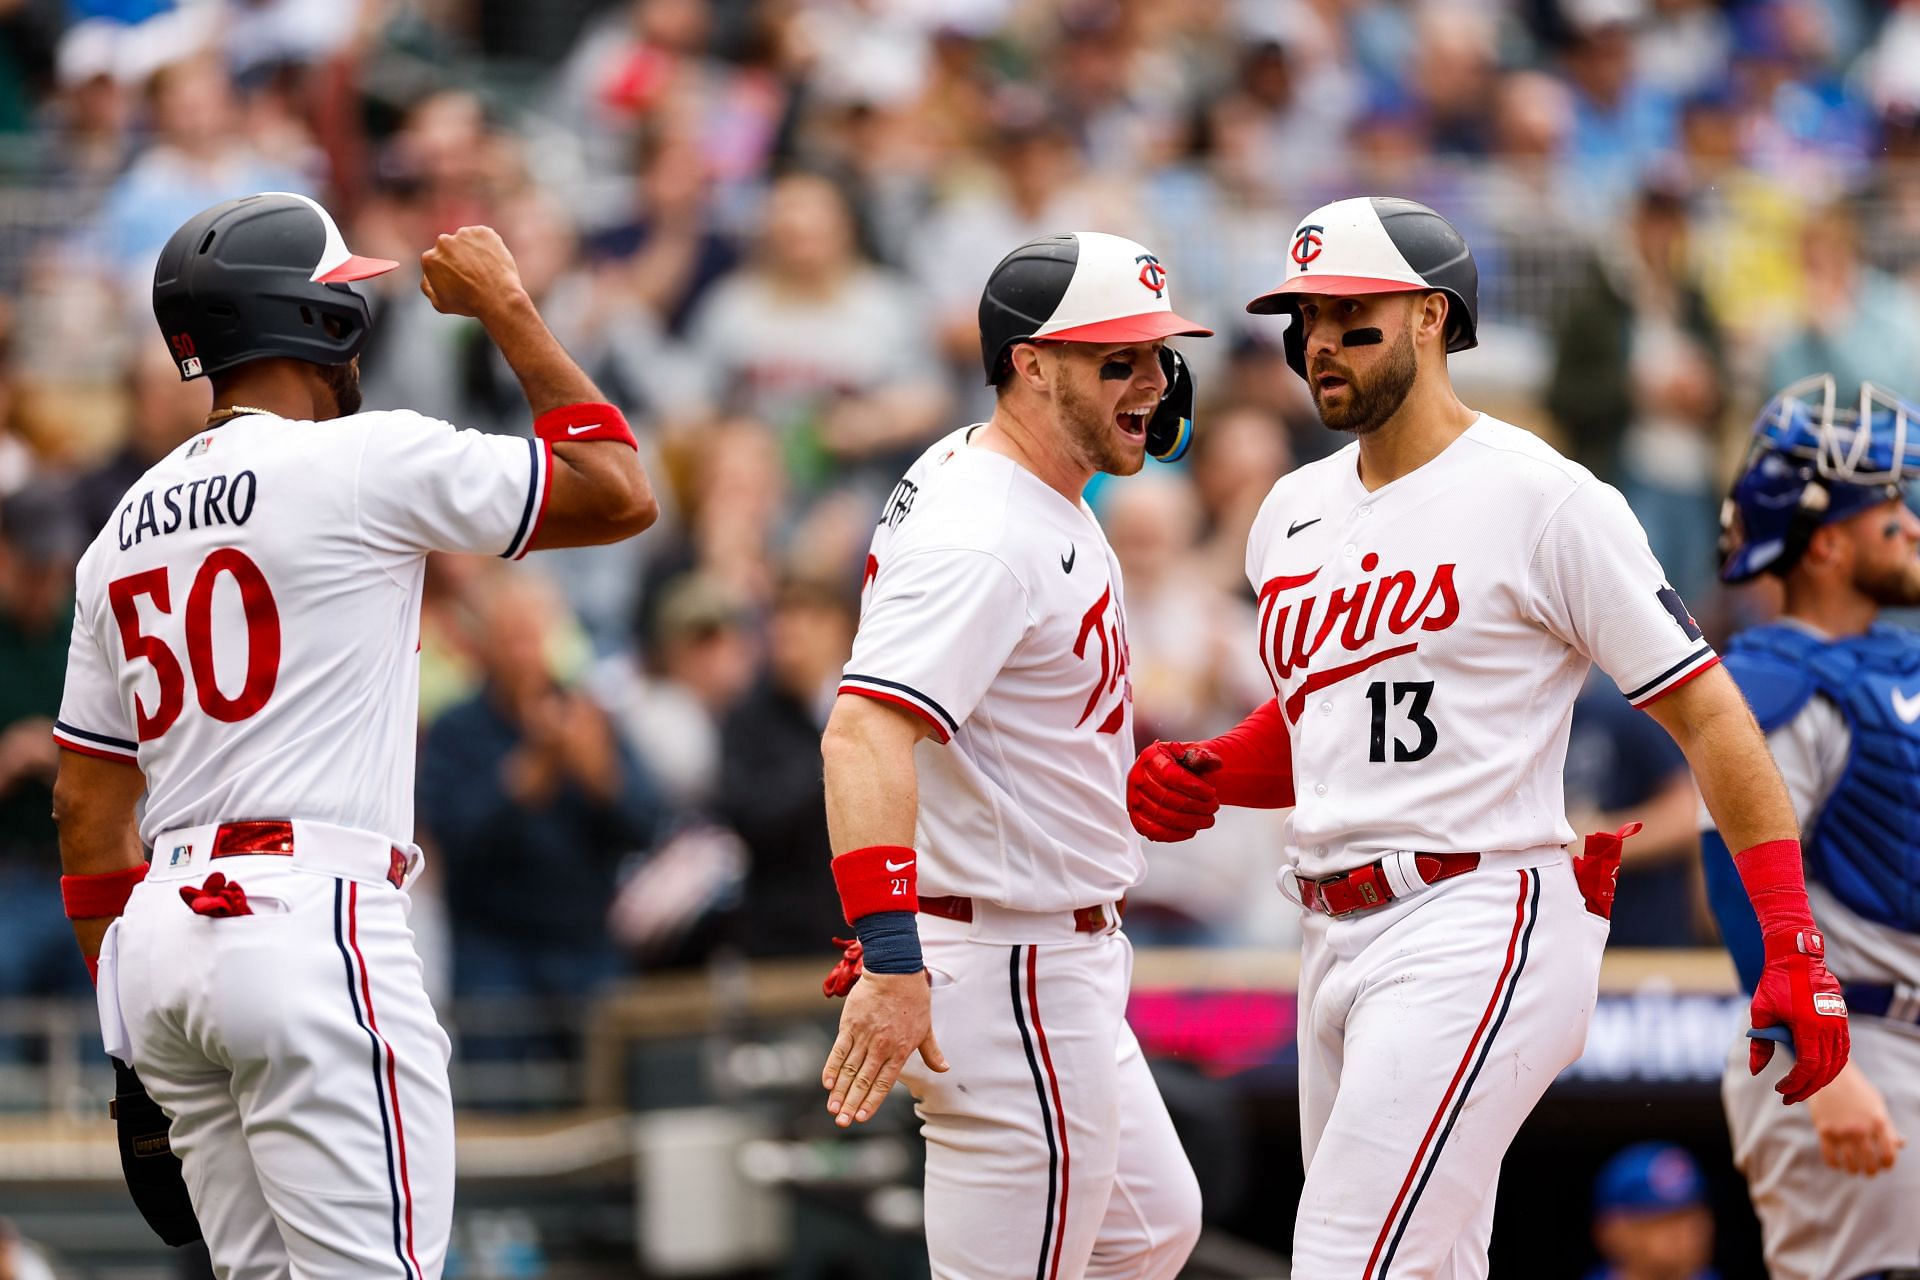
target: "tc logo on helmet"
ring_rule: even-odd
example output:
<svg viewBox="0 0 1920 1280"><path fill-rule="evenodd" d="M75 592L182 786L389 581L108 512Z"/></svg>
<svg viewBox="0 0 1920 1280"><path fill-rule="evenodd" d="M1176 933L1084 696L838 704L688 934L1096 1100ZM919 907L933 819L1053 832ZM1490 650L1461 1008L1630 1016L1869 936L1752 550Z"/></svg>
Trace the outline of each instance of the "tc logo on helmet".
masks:
<svg viewBox="0 0 1920 1280"><path fill-rule="evenodd" d="M1134 260L1142 264L1139 273L1139 280L1142 285L1153 292L1157 298L1163 297L1168 274L1156 256L1149 253L1136 256Z"/></svg>
<svg viewBox="0 0 1920 1280"><path fill-rule="evenodd" d="M1325 226L1318 224L1303 224L1297 231L1289 254L1295 263L1303 268L1318 257L1322 251Z"/></svg>

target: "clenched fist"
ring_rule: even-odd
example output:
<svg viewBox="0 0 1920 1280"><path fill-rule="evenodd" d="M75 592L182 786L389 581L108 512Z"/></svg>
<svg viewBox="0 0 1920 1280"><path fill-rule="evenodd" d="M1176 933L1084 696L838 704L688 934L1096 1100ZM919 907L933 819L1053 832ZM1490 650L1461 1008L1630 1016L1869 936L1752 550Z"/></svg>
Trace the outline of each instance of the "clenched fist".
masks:
<svg viewBox="0 0 1920 1280"><path fill-rule="evenodd" d="M438 235L435 246L422 254L422 291L438 312L477 318L524 298L525 292L515 261L500 236L490 226L462 226L456 233Z"/></svg>

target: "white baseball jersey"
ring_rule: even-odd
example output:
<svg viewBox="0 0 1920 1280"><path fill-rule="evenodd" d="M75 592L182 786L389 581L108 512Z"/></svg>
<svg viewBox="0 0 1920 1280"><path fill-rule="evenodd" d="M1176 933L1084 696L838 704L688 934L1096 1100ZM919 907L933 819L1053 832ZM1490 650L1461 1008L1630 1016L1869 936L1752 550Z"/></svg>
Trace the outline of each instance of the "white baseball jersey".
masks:
<svg viewBox="0 0 1920 1280"><path fill-rule="evenodd" d="M1135 757L1120 569L1090 507L1063 496L1008 457L968 444L971 427L939 440L907 472L884 507L867 562L860 624L839 691L893 702L924 718L934 732L917 746L919 887L923 896L962 894L1024 911L1070 910L1116 900L1140 880L1145 864L1124 805L1125 775Z"/></svg>
<svg viewBox="0 0 1920 1280"><path fill-rule="evenodd" d="M1246 568L1258 598L1260 652L1291 729L1297 805L1290 818L1288 850L1302 876L1327 875L1372 861L1385 851L1462 852L1530 849L1568 843L1562 776L1572 706L1591 662L1597 662L1635 705L1643 707L1719 661L1651 554L1644 532L1619 493L1520 428L1483 415L1436 459L1372 493L1359 480L1357 442L1279 480L1251 530Z"/></svg>
<svg viewBox="0 0 1920 1280"><path fill-rule="evenodd" d="M550 449L541 441L482 434L399 410L310 423L256 413L233 418L179 446L136 483L78 564L75 622L56 738L67 749L139 763L149 790L140 835L227 820L297 818L368 830L405 844L412 834L420 605L426 552L438 550L521 556L536 536L551 469Z"/></svg>

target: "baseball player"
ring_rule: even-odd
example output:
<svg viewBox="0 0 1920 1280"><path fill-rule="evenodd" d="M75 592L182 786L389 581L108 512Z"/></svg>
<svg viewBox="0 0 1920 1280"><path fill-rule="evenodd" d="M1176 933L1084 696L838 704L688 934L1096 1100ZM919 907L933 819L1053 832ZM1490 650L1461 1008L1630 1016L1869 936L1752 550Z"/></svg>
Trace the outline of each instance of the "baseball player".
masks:
<svg viewBox="0 0 1920 1280"><path fill-rule="evenodd" d="M1467 408L1452 391L1446 355L1475 345L1476 266L1454 227L1413 201L1365 196L1317 208L1295 230L1285 279L1248 309L1290 315L1284 353L1309 387L1324 423L1357 439L1276 483L1251 531L1246 567L1259 601L1258 644L1277 696L1219 740L1149 745L1130 776L1130 808L1143 835L1175 840L1209 824L1219 803L1292 808L1282 889L1305 908L1299 1001L1304 1187L1295 1229L1294 1274L1329 1280L1485 1275L1497 1172L1510 1140L1547 1086L1580 1052L1595 997L1621 833L1589 843L1589 857L1570 862L1561 777L1572 703L1592 662L1675 737L1740 857L1741 875L1765 920L1769 961L1752 1006L1755 1025L1790 1025L1801 1052L1779 1087L1796 1102L1825 1084L1846 1060L1846 1014L1810 926L1790 805L1739 694L1662 572L1621 495L1529 433Z"/></svg>
<svg viewBox="0 0 1920 1280"><path fill-rule="evenodd" d="M1920 1163L1899 1153L1908 1136L1920 1131L1920 849L1920 635L1877 621L1881 608L1920 606L1920 523L1904 502L1904 490L1920 472L1920 409L1865 383L1855 408L1841 404L1831 375L1790 385L1761 412L1747 459L1723 510L1726 581L1736 583L1771 574L1785 587L1781 619L1739 635L1724 663L1754 710L1790 795L1801 833L1811 906L1853 1017L1853 1057L1834 1082L1800 1110L1773 1106L1770 1088L1784 1068L1777 1060L1755 1076L1747 1068L1748 1051L1737 1048L1721 1086L1737 1165L1748 1180L1771 1276L1779 1280L1920 1279ZM1744 986L1763 980L1766 943L1740 890L1725 828L1708 827L1702 841L1711 901Z"/></svg>
<svg viewBox="0 0 1920 1280"><path fill-rule="evenodd" d="M1200 1230L1199 1188L1125 1016L1132 948L1119 929L1120 902L1143 873L1141 849L1125 818L1124 779L1131 756L1131 695L1119 565L1081 492L1095 473L1134 474L1147 453L1175 458L1190 434L1192 385L1165 338L1210 333L1171 310L1165 266L1137 242L1085 232L1034 238L1005 257L989 276L979 307L983 361L998 398L992 419L945 436L910 468L883 508L867 562L860 624L822 743L833 874L867 971L850 994L821 1080L839 1125L870 1118L898 1076L915 1094L927 1144L925 1213L933 1276L980 1280L1174 1277Z"/></svg>
<svg viewBox="0 0 1920 1280"><path fill-rule="evenodd" d="M220 1278L439 1276L452 1220L453 1146L447 1038L434 1020L409 932L407 887L422 863L411 840L419 614L426 553L444 550L518 558L529 549L619 540L646 528L657 510L629 428L545 329L498 235L482 226L443 236L422 258L424 292L440 312L478 318L517 373L535 416L533 440L466 432L409 412L359 412L357 356L368 334L368 305L349 285L398 265L349 253L327 211L304 196L270 193L224 202L195 216L169 239L155 270L154 313L183 378L211 377L214 407L204 431L160 460L129 491L77 567L77 609L56 738L63 750L56 788L67 910L96 979L107 1050L136 1071L167 1118L194 1212Z"/></svg>

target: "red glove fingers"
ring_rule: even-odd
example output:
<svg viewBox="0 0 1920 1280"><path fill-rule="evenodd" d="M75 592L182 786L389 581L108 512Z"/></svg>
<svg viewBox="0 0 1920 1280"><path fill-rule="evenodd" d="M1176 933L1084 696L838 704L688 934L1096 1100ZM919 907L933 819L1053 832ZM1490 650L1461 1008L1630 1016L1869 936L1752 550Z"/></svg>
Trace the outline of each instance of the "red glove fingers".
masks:
<svg viewBox="0 0 1920 1280"><path fill-rule="evenodd" d="M1216 759L1203 749L1156 741L1143 750L1129 772L1127 790L1128 813L1137 832L1148 839L1160 842L1177 842L1213 825L1219 803L1212 786L1200 774L1219 767ZM1175 752L1183 751L1194 767L1182 764Z"/></svg>
<svg viewBox="0 0 1920 1280"><path fill-rule="evenodd" d="M1764 938L1766 962L1751 1004L1751 1023L1756 1029L1783 1025L1792 1032L1795 1065L1775 1086L1786 1104L1800 1103L1830 1082L1844 1066L1850 1053L1850 1036L1845 1005L1838 983L1824 965L1824 940L1817 931L1807 929L1772 933ZM1768 1039L1754 1039L1750 1046L1750 1071L1756 1075L1771 1058L1776 1044Z"/></svg>

